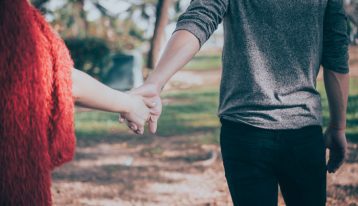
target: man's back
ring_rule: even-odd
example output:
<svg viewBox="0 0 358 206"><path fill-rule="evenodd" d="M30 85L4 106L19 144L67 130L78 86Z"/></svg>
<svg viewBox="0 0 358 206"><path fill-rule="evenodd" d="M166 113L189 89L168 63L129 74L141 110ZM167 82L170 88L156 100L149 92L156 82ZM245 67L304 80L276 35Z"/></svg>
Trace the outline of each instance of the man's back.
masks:
<svg viewBox="0 0 358 206"><path fill-rule="evenodd" d="M221 86L219 116L225 119L250 124L257 127L275 129L293 129L311 125L321 125L322 120L320 96L315 87L317 75L320 67L323 62L323 49L330 49L329 45L325 48L323 38L331 36L330 32L324 29L325 14L331 5L327 1L315 0L308 1L304 0L287 1L279 0L275 1L229 0L217 0L204 4L200 1L193 1L188 10L179 20L177 30L184 29L191 31L196 34L202 45L214 29L210 25L208 16L214 25L220 22L221 18L224 20L225 40L223 55L223 74ZM211 15L195 15L189 11L193 10L197 12L201 9ZM347 46L347 35L342 35L334 37L342 39L343 45ZM341 69L345 71L349 69L345 62ZM346 62L346 58L337 61ZM189 19L194 23L188 24ZM341 51L330 51L333 53ZM340 54L339 56L348 56Z"/></svg>

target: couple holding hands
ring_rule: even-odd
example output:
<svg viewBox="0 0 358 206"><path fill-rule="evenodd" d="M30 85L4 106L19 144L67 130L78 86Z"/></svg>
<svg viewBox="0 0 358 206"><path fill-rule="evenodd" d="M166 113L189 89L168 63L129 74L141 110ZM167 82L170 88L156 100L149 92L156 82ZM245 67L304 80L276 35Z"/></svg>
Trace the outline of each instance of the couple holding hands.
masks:
<svg viewBox="0 0 358 206"><path fill-rule="evenodd" d="M221 122L220 142L226 178L234 205L245 206L277 206L279 186L287 206L322 206L326 204L326 173L336 171L343 163L347 153L347 143L345 135L349 77L347 20L343 7L343 0L283 0L267 1L245 0L192 0L190 6L179 18L176 29L155 69L142 86L127 93L120 92L109 88L80 71L74 69L69 53L63 42L51 29L39 12L26 0L2 0L0 4L0 156L0 205L18 206L27 205L46 206L51 205L51 169L73 159L75 144L73 117L73 102L91 108L120 113L120 122L126 122L129 128L142 135L147 121L151 132L155 133L162 108L160 97L161 90L170 78L194 57L222 21L224 26L223 68L220 95L219 115ZM327 130L322 132L322 110L320 94L315 89L319 67L323 65L324 81L329 104L330 119ZM329 149L329 159L326 165L326 149Z"/></svg>

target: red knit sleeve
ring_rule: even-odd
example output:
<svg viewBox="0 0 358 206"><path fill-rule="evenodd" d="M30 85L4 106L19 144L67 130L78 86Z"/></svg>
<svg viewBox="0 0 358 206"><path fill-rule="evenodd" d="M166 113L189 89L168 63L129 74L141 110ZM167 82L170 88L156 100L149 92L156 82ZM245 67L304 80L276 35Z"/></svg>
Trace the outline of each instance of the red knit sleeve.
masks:
<svg viewBox="0 0 358 206"><path fill-rule="evenodd" d="M51 172L52 168L72 159L75 147L75 142L73 122L73 104L71 92L71 76L72 62L64 43L51 30L49 26L39 13L31 6L27 0L0 0L0 7L0 145L0 205L28 205L51 206Z"/></svg>
<svg viewBox="0 0 358 206"><path fill-rule="evenodd" d="M54 32L42 16L37 10L34 10L38 24L49 41L51 48L53 78L51 96L51 110L48 133L49 147L49 154L52 162L52 166L55 167L60 165L72 159L74 155L75 147L74 122L74 101L72 95L72 79L71 75L73 67L73 63L68 50L62 39Z"/></svg>
<svg viewBox="0 0 358 206"><path fill-rule="evenodd" d="M72 159L74 153L75 145L73 114L73 103L71 91L72 84L71 79L72 62L69 53L61 39L54 33L41 15L31 6L27 0L0 0L0 7L0 146L0 205L7 205L11 206L24 205L51 206L51 172L52 168Z"/></svg>

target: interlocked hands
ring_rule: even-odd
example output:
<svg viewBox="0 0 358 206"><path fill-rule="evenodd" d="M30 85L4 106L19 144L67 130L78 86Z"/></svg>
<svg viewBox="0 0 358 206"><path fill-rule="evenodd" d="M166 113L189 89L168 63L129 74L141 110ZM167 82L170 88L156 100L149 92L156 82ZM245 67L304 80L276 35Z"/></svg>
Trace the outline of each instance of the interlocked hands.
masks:
<svg viewBox="0 0 358 206"><path fill-rule="evenodd" d="M161 114L162 110L162 104L160 96L160 90L155 85L151 84L145 84L130 91L129 94L135 96L141 96L142 100L147 108L148 112L140 112L142 107L137 107L137 110L130 113L121 113L120 116L119 121L122 123L126 122L127 126L134 132L138 134L143 134L146 122L148 125L149 131L154 134L157 129L158 120Z"/></svg>

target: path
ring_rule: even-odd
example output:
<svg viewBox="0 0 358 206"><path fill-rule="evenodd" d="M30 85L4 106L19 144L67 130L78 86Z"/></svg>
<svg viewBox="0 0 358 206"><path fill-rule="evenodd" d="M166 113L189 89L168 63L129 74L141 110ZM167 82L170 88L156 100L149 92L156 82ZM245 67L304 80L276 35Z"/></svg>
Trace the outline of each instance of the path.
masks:
<svg viewBox="0 0 358 206"><path fill-rule="evenodd" d="M173 136L169 137L149 136L139 137L126 133L117 139L109 141L105 138L98 142L89 141L83 138L79 139L75 160L56 170L53 176L53 194L55 206L68 206L231 206L229 193L225 179L220 156L220 149L218 145L204 145L195 143L194 138L206 134L201 133L188 136ZM358 206L358 142L349 142L349 158L347 163L335 174L328 176L328 206ZM218 86L220 79L220 70L209 70L207 71L182 71L174 77L167 88L168 90L187 89L194 86L199 87ZM351 53L351 75L358 77L358 48L352 48ZM284 205L281 198L280 205Z"/></svg>

